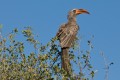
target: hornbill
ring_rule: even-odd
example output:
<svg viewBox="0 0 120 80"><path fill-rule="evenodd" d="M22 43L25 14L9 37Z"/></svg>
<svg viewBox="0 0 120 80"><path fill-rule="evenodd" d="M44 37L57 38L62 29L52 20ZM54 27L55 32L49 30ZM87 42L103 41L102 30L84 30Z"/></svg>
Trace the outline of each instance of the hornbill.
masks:
<svg viewBox="0 0 120 80"><path fill-rule="evenodd" d="M88 14L90 13L86 10L84 9L75 9L71 10L68 14L68 18L67 16L68 19L68 22L64 24L61 25L59 29L59 31L58 31L56 36L59 41L60 41L61 51L62 51L61 54L61 59L62 63L61 67L66 71L69 73L71 70L70 66L69 53L68 55L69 47L70 49L73 45L74 41L76 38L77 33L79 29L79 26L77 25L76 18L77 15L85 13Z"/></svg>

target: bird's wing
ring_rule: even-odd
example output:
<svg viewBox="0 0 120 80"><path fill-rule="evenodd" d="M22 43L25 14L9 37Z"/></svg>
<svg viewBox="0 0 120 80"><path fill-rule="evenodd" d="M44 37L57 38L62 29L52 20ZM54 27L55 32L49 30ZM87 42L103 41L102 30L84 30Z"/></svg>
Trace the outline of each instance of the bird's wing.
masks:
<svg viewBox="0 0 120 80"><path fill-rule="evenodd" d="M62 48L68 47L68 48L72 46L77 33L78 28L77 30L77 28L73 26L74 27L71 27L67 25L62 25L59 30L57 34L58 39L60 40L60 44Z"/></svg>
<svg viewBox="0 0 120 80"><path fill-rule="evenodd" d="M66 31L66 24L62 24L59 29L59 30L56 35L58 38L59 39L62 34Z"/></svg>

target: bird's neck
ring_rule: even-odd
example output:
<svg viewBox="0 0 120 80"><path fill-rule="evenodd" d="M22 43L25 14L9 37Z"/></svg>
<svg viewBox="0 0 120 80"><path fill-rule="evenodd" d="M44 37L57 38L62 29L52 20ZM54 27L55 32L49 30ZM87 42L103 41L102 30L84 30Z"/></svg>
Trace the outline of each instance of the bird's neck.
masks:
<svg viewBox="0 0 120 80"><path fill-rule="evenodd" d="M68 24L74 25L77 24L76 19L74 16L73 18L69 18L68 20Z"/></svg>

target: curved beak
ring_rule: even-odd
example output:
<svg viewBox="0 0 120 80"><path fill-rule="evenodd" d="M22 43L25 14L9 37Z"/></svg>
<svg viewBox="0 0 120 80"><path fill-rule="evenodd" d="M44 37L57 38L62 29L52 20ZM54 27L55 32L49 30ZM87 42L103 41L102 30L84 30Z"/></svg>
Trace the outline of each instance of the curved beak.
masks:
<svg viewBox="0 0 120 80"><path fill-rule="evenodd" d="M87 10L83 9L77 9L76 12L77 16L79 14L87 13L85 14L90 14Z"/></svg>

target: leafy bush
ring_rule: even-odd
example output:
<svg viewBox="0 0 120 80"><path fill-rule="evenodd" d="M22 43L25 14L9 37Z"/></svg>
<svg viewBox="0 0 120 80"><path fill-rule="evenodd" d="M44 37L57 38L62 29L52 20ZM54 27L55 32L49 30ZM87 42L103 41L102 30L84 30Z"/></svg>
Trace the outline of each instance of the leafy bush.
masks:
<svg viewBox="0 0 120 80"><path fill-rule="evenodd" d="M10 33L6 36L2 36L2 33L0 36L0 80L55 80L68 80L66 79L75 80L88 80L94 77L94 72L92 68L92 66L90 62L90 52L93 47L90 40L89 42L88 40L88 45L90 48L90 50L82 51L80 51L79 46L79 40L76 40L76 42L75 46L71 49L70 48L69 54L71 62L72 68L71 76L66 75L66 71L62 69L61 68L61 58L60 56L61 52L60 47L56 39L54 38L52 38L50 42L49 41L46 45L42 45L39 41L34 38L37 36L34 36L32 31L30 27L28 27L24 29L26 30L20 31L17 30L19 29L15 29ZM34 50L31 52L27 51L30 49ZM21 35L22 33L22 38L18 35ZM77 72L74 70L78 69ZM30 46L27 45L30 44ZM77 56L75 55L76 53L77 55ZM22 41L20 40L23 39ZM74 67L75 66L77 67Z"/></svg>

